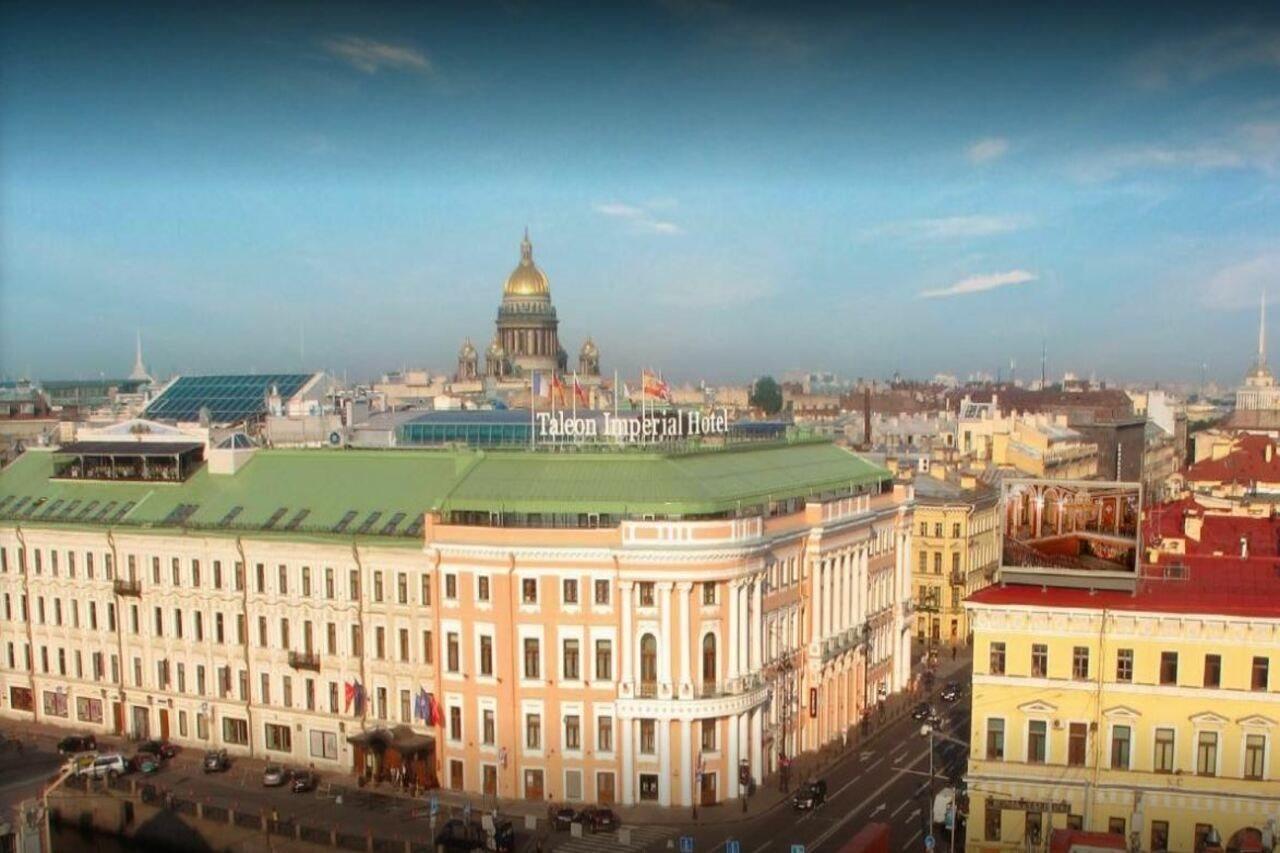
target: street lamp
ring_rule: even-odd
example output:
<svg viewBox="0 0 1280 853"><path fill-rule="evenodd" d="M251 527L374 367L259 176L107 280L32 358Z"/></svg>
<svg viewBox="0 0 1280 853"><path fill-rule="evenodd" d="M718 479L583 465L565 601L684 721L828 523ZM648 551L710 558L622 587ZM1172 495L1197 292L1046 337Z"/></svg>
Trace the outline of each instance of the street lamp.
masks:
<svg viewBox="0 0 1280 853"><path fill-rule="evenodd" d="M791 680L794 668L789 653L779 661L776 670L780 677L781 707L780 711L781 735L779 750L780 765L779 770L780 791L787 794L789 787L789 761L787 753L788 733L788 726L792 711L791 705L792 701Z"/></svg>

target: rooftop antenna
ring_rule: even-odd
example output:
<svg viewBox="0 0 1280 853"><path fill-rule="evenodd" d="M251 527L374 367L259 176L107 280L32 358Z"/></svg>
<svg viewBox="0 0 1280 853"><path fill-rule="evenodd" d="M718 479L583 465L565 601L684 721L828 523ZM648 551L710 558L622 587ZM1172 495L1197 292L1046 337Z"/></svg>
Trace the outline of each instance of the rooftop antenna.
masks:
<svg viewBox="0 0 1280 853"><path fill-rule="evenodd" d="M1041 390L1045 390L1047 386L1046 381L1047 343L1042 337L1041 379Z"/></svg>

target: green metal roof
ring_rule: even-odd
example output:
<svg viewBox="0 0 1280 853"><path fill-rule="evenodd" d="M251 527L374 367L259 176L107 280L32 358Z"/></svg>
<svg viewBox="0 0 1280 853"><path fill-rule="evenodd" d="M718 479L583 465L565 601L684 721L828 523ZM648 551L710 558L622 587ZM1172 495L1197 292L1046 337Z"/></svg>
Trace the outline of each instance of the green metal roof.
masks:
<svg viewBox="0 0 1280 853"><path fill-rule="evenodd" d="M317 536L416 538L425 510L533 513L694 516L729 512L774 500L807 497L886 479L889 472L829 443L795 443L678 454L652 452L564 453L462 449L409 451L321 450L259 450L235 475L211 475L205 466L182 484L52 480L52 454L30 450L0 473L0 521L79 526L120 525L130 527L266 533L297 538ZM30 504L41 497L41 507L28 515ZM30 499L15 515L13 508L23 497ZM84 508L96 501L98 506L85 517ZM117 506L103 515L100 508L113 502Z"/></svg>

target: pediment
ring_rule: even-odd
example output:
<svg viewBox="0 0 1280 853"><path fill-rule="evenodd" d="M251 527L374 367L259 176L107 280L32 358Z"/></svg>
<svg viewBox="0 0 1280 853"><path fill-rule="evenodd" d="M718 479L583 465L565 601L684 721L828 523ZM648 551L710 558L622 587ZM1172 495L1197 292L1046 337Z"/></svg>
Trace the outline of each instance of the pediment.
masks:
<svg viewBox="0 0 1280 853"><path fill-rule="evenodd" d="M1057 713L1058 707L1042 700L1034 700L1018 706L1018 710L1022 711L1025 714L1036 714L1047 715Z"/></svg>
<svg viewBox="0 0 1280 853"><path fill-rule="evenodd" d="M1131 707L1122 705L1118 705L1103 710L1103 715L1110 719L1135 719L1141 716L1141 712Z"/></svg>
<svg viewBox="0 0 1280 853"><path fill-rule="evenodd" d="M1205 711L1190 716L1189 719L1194 725L1201 726L1226 726L1230 721L1226 718L1216 713L1209 711Z"/></svg>
<svg viewBox="0 0 1280 853"><path fill-rule="evenodd" d="M1258 728L1270 728L1277 725L1277 721L1269 717L1259 714L1251 714L1251 715L1237 719L1236 724L1243 727Z"/></svg>

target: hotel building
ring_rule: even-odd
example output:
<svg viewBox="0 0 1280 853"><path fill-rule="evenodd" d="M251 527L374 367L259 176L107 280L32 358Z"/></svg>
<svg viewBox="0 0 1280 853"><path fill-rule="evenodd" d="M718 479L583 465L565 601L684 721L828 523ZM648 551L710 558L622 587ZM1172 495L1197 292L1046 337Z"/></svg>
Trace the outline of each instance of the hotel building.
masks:
<svg viewBox="0 0 1280 853"><path fill-rule="evenodd" d="M732 799L798 754L835 742L909 678L911 489L859 457L827 443L781 439L720 448L428 449L386 451L257 449L237 433L213 448L171 428L136 421L125 434L27 452L0 474L0 717L61 725L68 729L156 737L337 772L380 775L402 767L415 782L496 796L685 806Z"/></svg>

